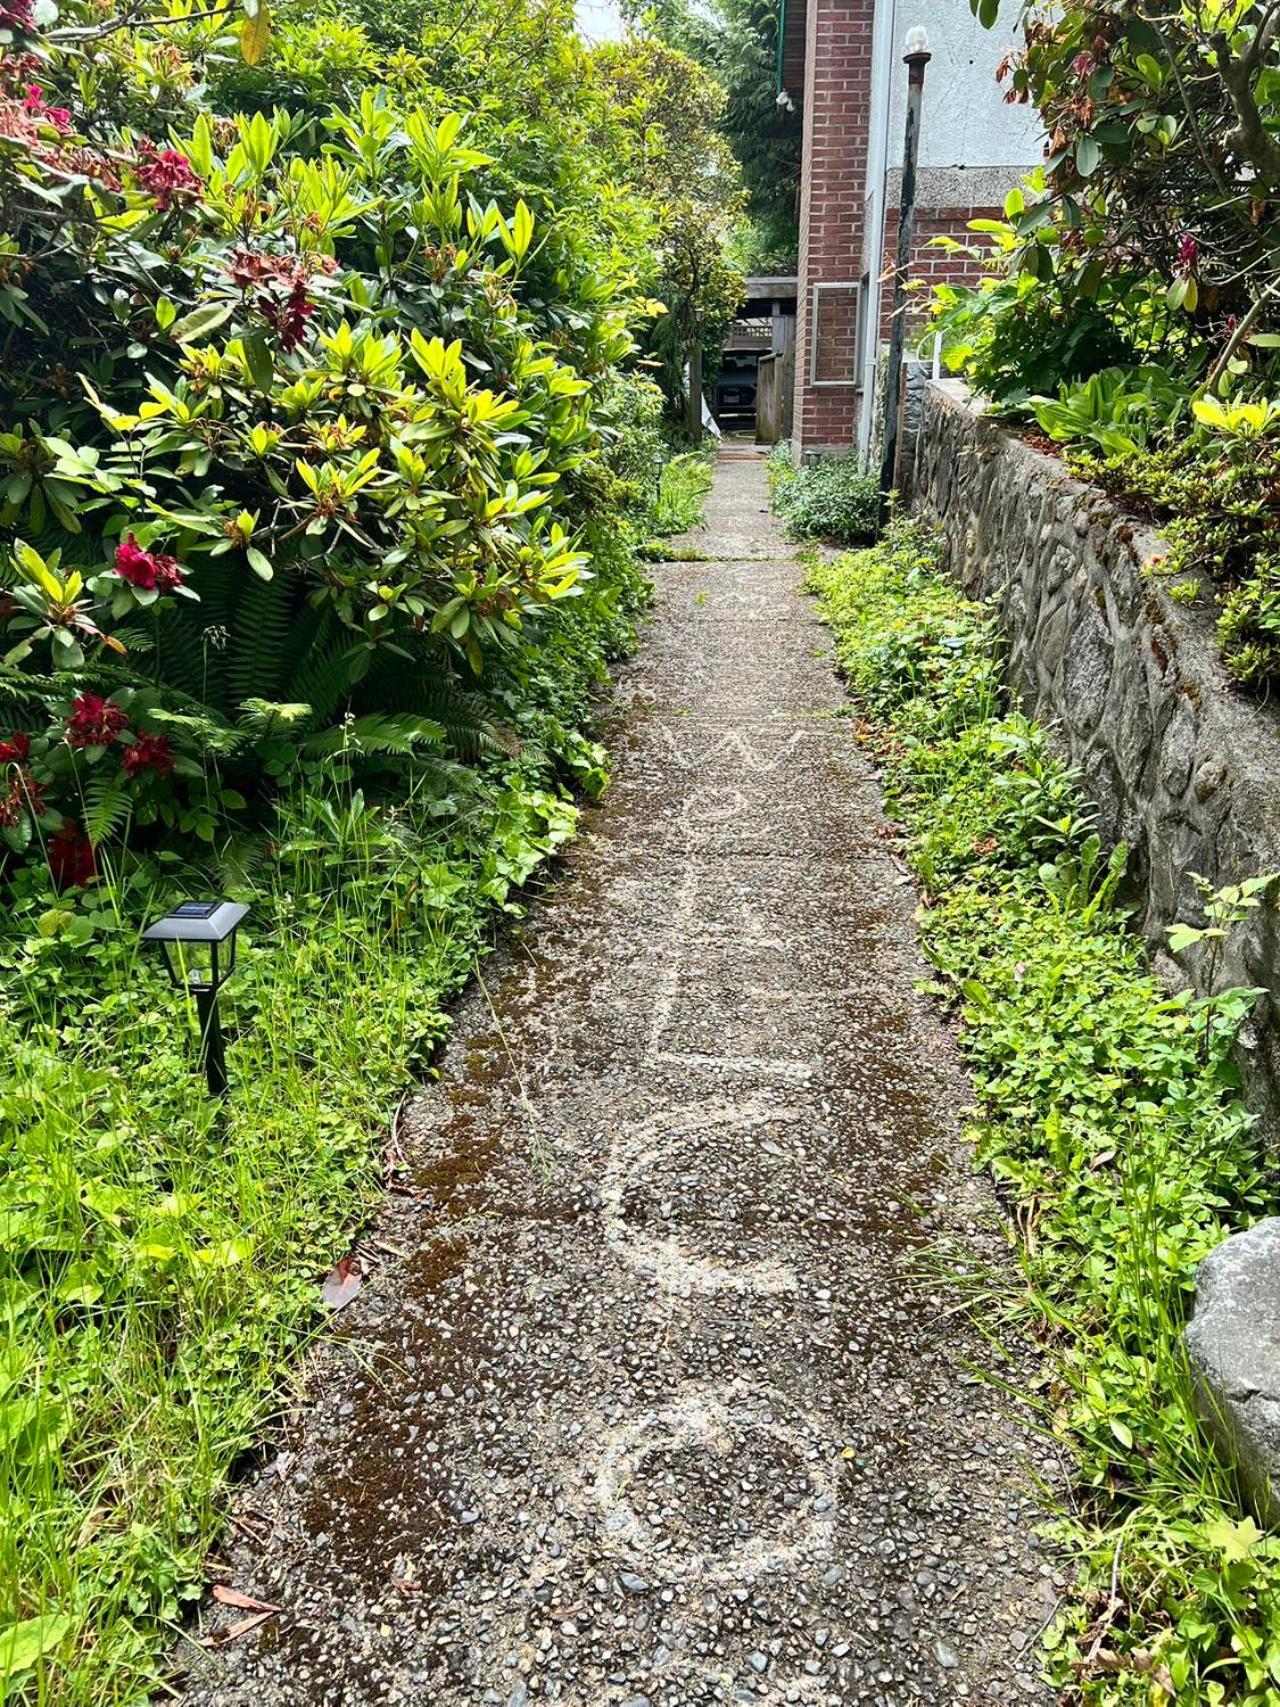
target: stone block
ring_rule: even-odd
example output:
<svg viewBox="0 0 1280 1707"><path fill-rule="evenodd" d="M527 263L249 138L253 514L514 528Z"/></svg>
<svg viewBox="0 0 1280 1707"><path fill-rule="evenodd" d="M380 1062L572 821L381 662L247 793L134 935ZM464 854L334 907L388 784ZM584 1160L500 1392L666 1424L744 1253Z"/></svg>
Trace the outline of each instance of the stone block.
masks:
<svg viewBox="0 0 1280 1707"><path fill-rule="evenodd" d="M1197 1272L1195 1308L1185 1338L1199 1408L1221 1451L1237 1466L1242 1490L1263 1522L1272 1526L1280 1520L1280 1218L1273 1216L1223 1241L1202 1261Z"/></svg>

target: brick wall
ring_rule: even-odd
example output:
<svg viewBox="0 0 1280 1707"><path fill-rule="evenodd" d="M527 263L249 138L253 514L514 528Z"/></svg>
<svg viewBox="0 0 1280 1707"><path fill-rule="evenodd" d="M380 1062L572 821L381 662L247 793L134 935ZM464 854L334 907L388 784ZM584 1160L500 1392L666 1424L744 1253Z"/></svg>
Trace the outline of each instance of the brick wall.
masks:
<svg viewBox="0 0 1280 1707"><path fill-rule="evenodd" d="M815 386L811 383L814 283L845 284L859 279L863 270L866 172L874 0L808 0L797 314L794 439L800 454L852 444L858 405L854 292L823 292L817 377L837 383Z"/></svg>
<svg viewBox="0 0 1280 1707"><path fill-rule="evenodd" d="M927 321L932 286L937 283L975 285L984 274L983 254L971 256L933 246L933 239L942 235L985 251L985 239L967 229L969 221L976 218L1003 218L1002 208L964 206L941 209L918 208L913 237L907 310L908 336ZM884 280L881 302L880 340L889 340L893 299L893 274L896 267L899 215L897 207L887 210L882 273Z"/></svg>

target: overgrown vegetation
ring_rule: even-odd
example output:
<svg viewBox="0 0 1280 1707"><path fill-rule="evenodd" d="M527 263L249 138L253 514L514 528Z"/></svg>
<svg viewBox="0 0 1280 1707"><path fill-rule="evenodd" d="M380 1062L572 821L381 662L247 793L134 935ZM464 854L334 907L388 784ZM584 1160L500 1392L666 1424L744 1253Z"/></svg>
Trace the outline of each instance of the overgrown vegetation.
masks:
<svg viewBox="0 0 1280 1707"><path fill-rule="evenodd" d="M876 475L852 456L826 456L796 467L789 446L784 442L768 453L767 472L774 506L797 539L850 546L867 543L875 537L879 524L879 489Z"/></svg>
<svg viewBox="0 0 1280 1707"><path fill-rule="evenodd" d="M987 613L940 574L931 540L913 525L897 523L881 547L811 569L856 701L866 719L923 893L921 929L942 998L958 1006L980 1106L972 1135L1009 1208L1026 1290L999 1290L999 1303L1044 1345L1044 1372L1035 1391L1045 1427L1069 1449L1073 1483L1052 1527L1078 1564L1071 1597L1047 1635L1047 1670L1066 1698L1112 1707L1168 1702L1272 1703L1280 1679L1280 1539L1261 1533L1242 1508L1195 1415L1180 1336L1199 1259L1227 1233L1276 1203L1277 1182L1237 1095L1231 1042L1256 993L1227 990L1206 1001L1168 993L1149 970L1117 900L1125 852L1104 856L1074 775L1054 756L1045 730L1010 708L1001 684L999 642ZM1256 882L1216 903L1224 928L1263 898Z"/></svg>
<svg viewBox="0 0 1280 1707"><path fill-rule="evenodd" d="M696 315L719 287L679 272L680 212L661 193L689 136L678 106L647 81L648 46L584 49L568 3L350 11L305 5L162 11L18 0L0 12L0 315L5 325L0 501L0 1695L67 1706L142 1700L159 1687L176 1620L198 1588L231 1468L267 1425L289 1360L321 1322L319 1286L372 1200L394 1105L447 1029L443 1008L536 868L574 831L575 796L607 784L607 756L586 732L592 699L647 598L636 549L675 508L692 515L700 469L664 479L663 396L634 363L671 298ZM193 1070L192 1014L138 945L140 927L180 897L212 891L251 903L229 1014L230 1097L214 1105ZM663 48L668 96L683 62Z"/></svg>
<svg viewBox="0 0 1280 1707"><path fill-rule="evenodd" d="M1089 476L1173 522L1173 569L1199 573L1220 592L1219 636L1228 670L1240 684L1266 692L1280 676L1279 563L1270 537L1280 459L1277 350L1280 345L1280 146L1277 10L1265 0L1226 5L1091 3L1022 10L1024 46L1004 66L1008 98L1036 104L1051 142L1047 164L1005 202L1005 219L975 221L993 253L993 273L976 291L944 286L936 298L949 361L1011 414L1036 421ZM985 23L994 22L1000 0L974 0Z"/></svg>
<svg viewBox="0 0 1280 1707"><path fill-rule="evenodd" d="M654 532L662 538L690 531L700 523L705 501L713 480L714 464L709 455L693 452L671 458L662 469L658 488Z"/></svg>

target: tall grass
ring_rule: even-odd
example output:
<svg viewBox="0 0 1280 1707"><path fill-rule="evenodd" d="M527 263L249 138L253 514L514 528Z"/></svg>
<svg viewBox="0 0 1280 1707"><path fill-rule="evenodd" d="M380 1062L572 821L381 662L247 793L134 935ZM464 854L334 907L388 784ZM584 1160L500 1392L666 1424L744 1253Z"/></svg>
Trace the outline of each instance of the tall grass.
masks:
<svg viewBox="0 0 1280 1707"><path fill-rule="evenodd" d="M705 500L714 479L714 462L708 454L701 452L689 452L670 458L663 466L658 486L656 512L653 531L660 538L694 530L701 522Z"/></svg>

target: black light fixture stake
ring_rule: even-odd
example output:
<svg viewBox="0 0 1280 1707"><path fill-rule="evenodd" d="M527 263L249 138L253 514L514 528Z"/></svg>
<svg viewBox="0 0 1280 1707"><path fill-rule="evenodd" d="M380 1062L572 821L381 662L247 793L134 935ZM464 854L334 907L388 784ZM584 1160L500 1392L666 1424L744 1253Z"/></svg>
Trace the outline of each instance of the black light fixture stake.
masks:
<svg viewBox="0 0 1280 1707"><path fill-rule="evenodd" d="M931 58L926 31L917 25L907 33L904 61L909 70L901 184L899 230L885 392L884 446L880 477L879 526L883 528L887 516L897 460L902 358L905 334L907 288L915 224L916 173L925 67Z"/></svg>
<svg viewBox="0 0 1280 1707"><path fill-rule="evenodd" d="M200 1034L199 1061L205 1072L211 1097L224 1097L229 1085L218 1005L219 992L234 971L236 962L236 931L250 909L243 904L226 901L186 901L143 931L142 941L161 945L171 982L195 1001ZM184 946L209 950L209 968L186 969L182 953Z"/></svg>

